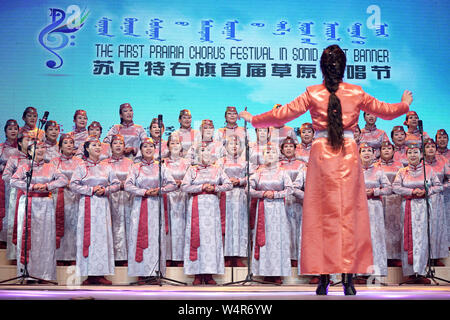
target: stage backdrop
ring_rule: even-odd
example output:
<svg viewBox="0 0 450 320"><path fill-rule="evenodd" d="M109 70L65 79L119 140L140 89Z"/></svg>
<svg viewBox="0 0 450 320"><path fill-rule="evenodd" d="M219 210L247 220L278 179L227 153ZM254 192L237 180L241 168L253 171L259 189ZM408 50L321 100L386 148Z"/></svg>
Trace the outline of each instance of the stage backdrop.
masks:
<svg viewBox="0 0 450 320"><path fill-rule="evenodd" d="M247 0L162 1L148 0L90 1L5 0L0 2L0 71L0 85L1 127L9 117L17 119L22 127L22 112L28 106L36 107L41 118L45 110L50 112L49 118L61 124L63 133L73 129L73 114L76 109L87 109L89 121L99 121L103 127L103 137L112 125L119 122L119 105L126 102L133 106L135 122L147 128L152 118L162 113L165 126L178 128L178 114L183 107L192 110L194 127L198 128L201 119L213 119L216 128L223 126L225 106L236 106L239 111L246 107L254 114L269 110L275 105L289 102L304 91L305 87L322 82L319 62L322 49L336 43L346 50L348 64L344 80L361 86L370 94L386 102L399 102L404 89L413 91L415 99L411 109L417 111L424 124L424 129L433 136L438 128L448 129L450 115L448 86L449 66L449 1L297 1ZM389 133L394 125L403 125L403 116L392 121L378 120L377 126ZM307 114L287 124L295 128L311 119ZM361 114L360 125L365 125ZM5 140L2 129L0 139Z"/></svg>

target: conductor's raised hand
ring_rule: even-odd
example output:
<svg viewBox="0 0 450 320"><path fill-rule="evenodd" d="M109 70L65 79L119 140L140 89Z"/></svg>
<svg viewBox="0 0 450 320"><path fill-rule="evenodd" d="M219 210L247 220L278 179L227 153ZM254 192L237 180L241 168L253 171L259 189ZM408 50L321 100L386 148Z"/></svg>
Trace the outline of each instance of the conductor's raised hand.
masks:
<svg viewBox="0 0 450 320"><path fill-rule="evenodd" d="M252 119L252 115L247 111L241 111L239 114L239 119L243 119L247 122L251 123Z"/></svg>
<svg viewBox="0 0 450 320"><path fill-rule="evenodd" d="M407 90L405 90L402 96L402 97L401 101L406 103L410 106L413 101L413 96L411 91Z"/></svg>

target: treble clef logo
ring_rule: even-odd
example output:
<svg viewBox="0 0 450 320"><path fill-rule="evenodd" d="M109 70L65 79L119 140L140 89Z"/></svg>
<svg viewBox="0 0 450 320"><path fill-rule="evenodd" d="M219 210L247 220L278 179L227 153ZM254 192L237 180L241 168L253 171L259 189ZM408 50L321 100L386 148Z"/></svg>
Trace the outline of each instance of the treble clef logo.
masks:
<svg viewBox="0 0 450 320"><path fill-rule="evenodd" d="M76 4L68 7L67 12L71 14L66 20L66 11L56 8L50 8L51 23L41 30L38 39L42 47L43 47L56 57L47 61L46 62L46 67L53 69L59 69L63 64L63 58L56 52L64 48L68 45L74 45L73 39L76 37L71 35L69 40L68 34L72 34L79 30L84 24L89 13L85 8L82 13L80 9Z"/></svg>

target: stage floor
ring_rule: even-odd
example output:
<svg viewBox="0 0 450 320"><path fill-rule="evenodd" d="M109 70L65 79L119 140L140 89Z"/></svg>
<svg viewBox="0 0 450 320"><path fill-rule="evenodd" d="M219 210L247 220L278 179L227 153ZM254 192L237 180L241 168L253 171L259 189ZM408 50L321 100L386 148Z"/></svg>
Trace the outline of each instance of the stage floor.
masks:
<svg viewBox="0 0 450 320"><path fill-rule="evenodd" d="M450 300L450 285L411 285L407 284L401 285L375 286L356 286L357 296L344 296L341 285L330 286L328 296L317 296L315 293L316 285L286 285L278 286L272 285L250 284L241 285L213 286L197 286L161 285L93 286L72 287L49 285L8 285L0 287L0 300L192 300L329 300L444 300Z"/></svg>

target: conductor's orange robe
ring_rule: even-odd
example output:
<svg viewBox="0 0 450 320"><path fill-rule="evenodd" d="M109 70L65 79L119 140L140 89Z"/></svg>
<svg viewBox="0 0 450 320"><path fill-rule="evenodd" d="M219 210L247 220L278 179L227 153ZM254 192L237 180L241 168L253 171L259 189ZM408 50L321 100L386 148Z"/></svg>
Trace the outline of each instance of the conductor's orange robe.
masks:
<svg viewBox="0 0 450 320"><path fill-rule="evenodd" d="M312 144L306 179L303 213L300 273L305 274L360 273L370 273L373 262L368 210L363 171L359 159L357 144L353 138L353 129L358 123L359 114L361 110L386 120L391 120L409 111L409 105L403 102L393 104L382 102L364 92L360 86L341 82L336 93L341 102L344 133L344 145L336 152L327 142L327 109L330 94L323 84L311 86L302 94L291 102L252 118L252 126L259 127L280 126L295 119L309 110L316 138Z"/></svg>

